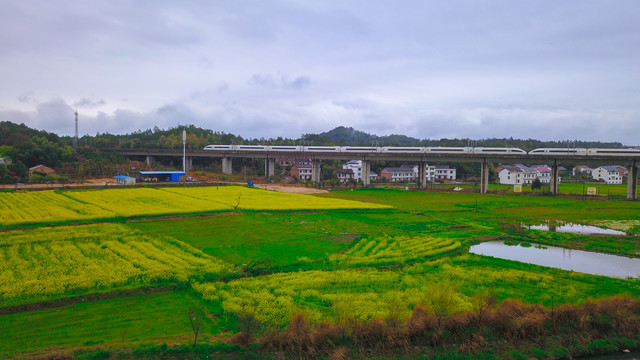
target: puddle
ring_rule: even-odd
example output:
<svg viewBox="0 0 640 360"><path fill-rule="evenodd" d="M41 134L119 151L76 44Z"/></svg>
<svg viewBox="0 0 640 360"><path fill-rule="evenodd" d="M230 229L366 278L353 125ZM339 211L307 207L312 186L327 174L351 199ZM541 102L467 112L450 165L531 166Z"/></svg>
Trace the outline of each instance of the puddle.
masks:
<svg viewBox="0 0 640 360"><path fill-rule="evenodd" d="M527 247L506 245L500 241L492 241L470 246L470 253L550 267L596 275L623 278L640 276L640 259L600 253L549 246L535 246Z"/></svg>
<svg viewBox="0 0 640 360"><path fill-rule="evenodd" d="M538 230L555 232L566 233L572 233L584 235L613 235L622 236L627 235L625 232L616 230L600 228L601 227L586 225L581 225L569 223L558 225L545 224L537 225L522 225L523 228L533 230Z"/></svg>

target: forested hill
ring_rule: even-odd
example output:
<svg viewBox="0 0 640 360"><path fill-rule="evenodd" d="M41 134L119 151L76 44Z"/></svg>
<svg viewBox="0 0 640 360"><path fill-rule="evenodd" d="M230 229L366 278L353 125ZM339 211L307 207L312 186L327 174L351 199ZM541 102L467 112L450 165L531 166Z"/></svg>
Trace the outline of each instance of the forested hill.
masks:
<svg viewBox="0 0 640 360"><path fill-rule="evenodd" d="M498 139L498 138L475 140L467 139L441 139L437 140L427 139L422 140L404 135L398 135L378 136L369 134L349 127L337 127L330 131L319 134L308 134L303 137L316 145L347 145L370 146L450 146L457 147L472 146L495 147L516 147L528 151L538 148L547 147L563 148L570 147L599 148L619 148L623 147L623 143L615 142L559 141L543 141L532 139L520 139L507 138Z"/></svg>
<svg viewBox="0 0 640 360"><path fill-rule="evenodd" d="M248 139L229 133L200 128L193 125L180 125L166 130L157 128L137 131L129 134L114 135L106 133L93 136L85 135L78 141L78 149L123 148L182 148L182 131L187 130L187 149L200 149L209 144L242 144L309 145L374 146L452 146L517 147L527 151L541 147L551 147L620 148L625 146L619 142L555 141L543 141L532 139L495 138L489 139L420 139L404 135L377 136L349 127L337 127L329 131L318 134L309 133L297 138L272 138ZM9 122L0 122L0 145L19 146L45 142L63 147L73 144L73 138L69 136L59 136L49 132L32 129L23 124L17 124Z"/></svg>
<svg viewBox="0 0 640 360"><path fill-rule="evenodd" d="M182 149L182 131L187 130L187 149L200 149L209 144L325 145L392 146L453 146L516 147L527 151L542 147L554 147L619 148L624 146L618 142L587 142L583 141L567 142L542 141L531 139L484 139L480 140L460 139L419 139L403 135L377 136L348 127L338 127L330 131L317 134L305 134L298 138L246 139L238 135L201 128L191 125L174 127L165 130L157 128L120 135L107 134L85 135L80 138L76 147L73 147L73 138L30 128L25 125L5 121L0 123L0 158L3 158L7 165L0 164L0 182L6 182L27 179L27 168L40 164L55 168L67 168L66 173L73 173L79 176L99 176L113 172L118 163L125 159L111 153L104 153L99 149L112 148L126 149L137 148L151 149L155 148Z"/></svg>

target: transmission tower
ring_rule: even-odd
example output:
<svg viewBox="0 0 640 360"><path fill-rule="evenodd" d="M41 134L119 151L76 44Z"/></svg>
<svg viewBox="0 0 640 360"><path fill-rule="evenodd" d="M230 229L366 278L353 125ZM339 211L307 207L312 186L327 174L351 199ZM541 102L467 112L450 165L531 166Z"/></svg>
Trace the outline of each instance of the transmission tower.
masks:
<svg viewBox="0 0 640 360"><path fill-rule="evenodd" d="M78 113L76 108L75 115L75 130L74 143L74 147L77 147L78 139Z"/></svg>

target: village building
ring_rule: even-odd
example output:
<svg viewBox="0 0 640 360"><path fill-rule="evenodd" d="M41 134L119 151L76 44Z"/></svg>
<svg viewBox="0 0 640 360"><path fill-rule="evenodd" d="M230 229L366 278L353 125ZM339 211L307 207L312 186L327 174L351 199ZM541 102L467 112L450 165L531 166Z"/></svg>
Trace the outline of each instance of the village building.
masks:
<svg viewBox="0 0 640 360"><path fill-rule="evenodd" d="M343 169L349 169L353 172L353 176L356 181L358 181L362 180L362 160L351 160L347 162L347 163L343 165Z"/></svg>
<svg viewBox="0 0 640 360"><path fill-rule="evenodd" d="M537 170L523 166L522 167L516 166L504 165L498 174L500 184L517 185L530 185L537 177Z"/></svg>
<svg viewBox="0 0 640 360"><path fill-rule="evenodd" d="M593 169L585 165L575 165L572 171L572 176L576 176L579 174L584 174L590 176L591 176Z"/></svg>
<svg viewBox="0 0 640 360"><path fill-rule="evenodd" d="M38 173L44 175L48 175L53 174L56 172L54 170L46 166L42 165L36 165L36 166L29 168L29 174L31 175L35 173Z"/></svg>
<svg viewBox="0 0 640 360"><path fill-rule="evenodd" d="M622 184L622 177L618 168L613 166L602 166L597 168L592 171L592 175L593 179L598 180L602 180L609 184Z"/></svg>
<svg viewBox="0 0 640 360"><path fill-rule="evenodd" d="M452 167L451 169L449 165L435 165L437 166L433 167L435 180L456 180L456 169ZM429 175L429 166L427 166L427 175ZM429 179L429 176L427 176L427 180L430 181L434 181Z"/></svg>
<svg viewBox="0 0 640 360"><path fill-rule="evenodd" d="M355 180L355 176L353 171L350 169L336 169L333 171L333 175L337 177L340 182L343 183L351 181L351 180Z"/></svg>
<svg viewBox="0 0 640 360"><path fill-rule="evenodd" d="M291 167L291 175L300 181L304 182L306 181L310 181L312 176L312 166L311 164L303 163L297 163Z"/></svg>
<svg viewBox="0 0 640 360"><path fill-rule="evenodd" d="M380 176L390 182L409 182L417 180L417 167L402 166L404 167L393 167L385 168L381 171Z"/></svg>

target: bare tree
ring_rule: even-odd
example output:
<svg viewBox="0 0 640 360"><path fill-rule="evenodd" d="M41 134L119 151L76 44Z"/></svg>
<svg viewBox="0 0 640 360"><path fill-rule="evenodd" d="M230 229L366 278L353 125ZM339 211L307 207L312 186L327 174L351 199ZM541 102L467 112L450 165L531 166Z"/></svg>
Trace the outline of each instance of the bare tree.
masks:
<svg viewBox="0 0 640 360"><path fill-rule="evenodd" d="M234 212L237 212L237 208L238 208L241 202L241 200L242 194L238 195L238 196L236 200L236 205L234 207Z"/></svg>
<svg viewBox="0 0 640 360"><path fill-rule="evenodd" d="M194 338L193 349L196 346L198 337L202 327L203 321L203 314L201 309L190 309L188 313L191 326L192 329L194 333Z"/></svg>

